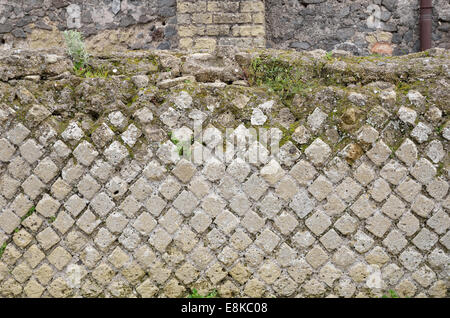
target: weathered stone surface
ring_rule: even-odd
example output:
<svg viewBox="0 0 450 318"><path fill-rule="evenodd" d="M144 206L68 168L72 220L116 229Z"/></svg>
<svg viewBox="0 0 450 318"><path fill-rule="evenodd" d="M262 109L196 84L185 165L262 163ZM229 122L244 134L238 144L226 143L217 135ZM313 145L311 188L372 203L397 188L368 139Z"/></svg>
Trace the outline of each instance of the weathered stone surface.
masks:
<svg viewBox="0 0 450 318"><path fill-rule="evenodd" d="M415 163L418 154L416 145L409 139L406 139L398 149L395 153L398 158L403 161L406 165L410 166Z"/></svg>
<svg viewBox="0 0 450 318"><path fill-rule="evenodd" d="M92 62L117 69L105 78L84 78L69 73L55 79L43 70L32 69L40 78L17 77L2 82L0 98L0 247L0 294L4 297L186 297L193 288L206 295L216 286L221 296L282 297L358 297L379 296L391 289L408 296L446 296L447 250L450 245L449 193L445 112L441 102L447 100L445 90L434 88L434 79L446 88L441 69L448 53L430 51L423 69L423 54L389 59L389 74L376 56L358 61L367 68L362 73L350 55L336 50L330 60L321 53L289 53L313 86L289 101L277 90L272 91L248 78L245 83L239 81L210 83L180 80L185 53L157 52L151 58L134 53L106 55ZM200 80L240 78L241 64L237 73L220 74L218 69L234 72L230 66L213 64L233 57L251 66L250 53L235 53L231 50L197 57L204 73L191 69ZM398 61L411 65L423 80L408 84L424 98L390 84L392 71L398 72L400 83L405 72L397 68ZM251 118L255 108L259 110L268 132L254 130ZM55 66L67 58L57 54L41 60ZM6 50L0 59L6 73L12 67ZM310 70L319 60L324 69L324 75ZM422 127L410 134L422 122L433 130L424 134ZM22 110L40 104L28 117ZM253 31L242 28L233 28L237 35ZM205 131L196 129L198 119L204 122ZM325 73L335 85L324 86ZM228 132L238 142L234 146L226 137ZM390 40L388 35L378 34L375 39ZM414 118L397 109L403 105ZM170 90L160 83L171 79ZM201 160L191 160L201 151ZM355 69L359 76L348 78ZM23 53L15 52L20 63ZM191 9L201 5L191 1ZM220 152L221 141L227 147Z"/></svg>
<svg viewBox="0 0 450 318"><path fill-rule="evenodd" d="M367 222L366 228L373 234L378 237L383 237L386 232L391 225L391 221L387 218L382 215L382 214L378 213L368 219Z"/></svg>
<svg viewBox="0 0 450 318"><path fill-rule="evenodd" d="M307 148L305 149L305 153L312 163L316 165L321 165L325 163L331 153L331 150L329 146L319 138L318 138Z"/></svg>
<svg viewBox="0 0 450 318"><path fill-rule="evenodd" d="M423 158L422 157L415 165L412 169L411 174L415 179L424 184L426 184L430 181L432 180L436 173L436 169L427 159Z"/></svg>
<svg viewBox="0 0 450 318"><path fill-rule="evenodd" d="M308 189L311 194L319 201L321 201L326 198L333 189L332 184L326 177L320 176L311 184L311 185Z"/></svg>
<svg viewBox="0 0 450 318"><path fill-rule="evenodd" d="M387 159L391 153L391 151L387 145L382 141L378 141L375 145L368 153L367 151L367 156L378 166L383 164Z"/></svg>
<svg viewBox="0 0 450 318"><path fill-rule="evenodd" d="M15 152L15 147L5 139L3 138L4 139L0 139L0 150L1 148L0 155L0 161L6 162L9 161Z"/></svg>
<svg viewBox="0 0 450 318"><path fill-rule="evenodd" d="M273 186L274 185L284 176L285 172L281 167L279 163L275 160L271 160L268 164L261 169L261 175L269 184Z"/></svg>
<svg viewBox="0 0 450 318"><path fill-rule="evenodd" d="M429 136L429 133L430 135L432 131L430 127L427 125L421 122L419 122L416 127L415 127L411 133L411 135L419 144L424 142L428 140Z"/></svg>
<svg viewBox="0 0 450 318"><path fill-rule="evenodd" d="M413 125L415 124L415 121L417 117L417 112L410 108L402 106L399 110L398 113L399 118L404 122Z"/></svg>

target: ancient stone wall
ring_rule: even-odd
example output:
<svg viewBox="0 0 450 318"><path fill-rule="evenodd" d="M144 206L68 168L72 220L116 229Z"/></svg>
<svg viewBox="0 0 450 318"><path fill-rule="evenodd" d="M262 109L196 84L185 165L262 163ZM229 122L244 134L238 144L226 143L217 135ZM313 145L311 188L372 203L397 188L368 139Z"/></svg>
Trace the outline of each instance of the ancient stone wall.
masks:
<svg viewBox="0 0 450 318"><path fill-rule="evenodd" d="M71 0L22 0L18 1L0 0L0 48L37 48L60 47L63 43L60 31L68 29L79 29L86 37L90 51L114 51L130 49L173 49L177 48L186 49L212 49L217 45L236 45L242 47L270 47L274 48L304 50L321 48L328 51L339 49L350 51L357 55L367 55L375 53L399 55L419 51L419 0L218 0L214 1L174 0ZM448 0L434 0L433 47L450 48L450 5Z"/></svg>
<svg viewBox="0 0 450 318"><path fill-rule="evenodd" d="M450 52L438 49L402 57L348 57L341 53L269 51L208 54L186 54L152 51L105 55L91 60L92 73L85 77L76 76L64 52L0 51L0 297L185 297L195 288L204 295L216 289L221 297L380 297L392 289L401 297L448 297L450 270L450 201L449 186L450 164L449 146Z"/></svg>

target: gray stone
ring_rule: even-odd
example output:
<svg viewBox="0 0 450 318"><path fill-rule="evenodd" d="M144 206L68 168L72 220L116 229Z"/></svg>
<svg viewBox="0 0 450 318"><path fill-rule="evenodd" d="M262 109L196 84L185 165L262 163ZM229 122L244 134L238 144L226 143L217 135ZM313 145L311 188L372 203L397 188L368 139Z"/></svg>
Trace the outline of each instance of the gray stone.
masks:
<svg viewBox="0 0 450 318"><path fill-rule="evenodd" d="M124 116L122 112L118 111L116 111L109 114L108 117L109 122L115 127L121 129L122 129L126 126L128 121L126 117Z"/></svg>
<svg viewBox="0 0 450 318"><path fill-rule="evenodd" d="M73 153L77 160L77 161L86 166L89 166L95 159L98 155L98 153L92 145L86 141L82 141L77 147L74 151Z"/></svg>
<svg viewBox="0 0 450 318"><path fill-rule="evenodd" d="M425 100L425 98L420 92L412 90L410 90L407 94L407 98L409 99L410 103L416 106L420 106L424 104Z"/></svg>
<svg viewBox="0 0 450 318"><path fill-rule="evenodd" d="M323 165L325 162L329 157L331 153L331 148L324 142L319 138L317 138L312 144L305 149L305 153L311 162L316 165Z"/></svg>
<svg viewBox="0 0 450 318"><path fill-rule="evenodd" d="M126 144L131 147L132 147L135 145L139 138L142 134L140 130L133 124L130 124L125 132L121 134L122 139L124 142Z"/></svg>
<svg viewBox="0 0 450 318"><path fill-rule="evenodd" d="M301 160L290 170L289 174L293 177L302 185L306 185L311 181L312 181L314 177L317 173L317 171L309 162L302 160Z"/></svg>
<svg viewBox="0 0 450 318"><path fill-rule="evenodd" d="M431 128L427 125L421 122L419 122L416 127L415 127L411 133L411 136L416 139L417 142L422 143L428 140L429 136L432 132Z"/></svg>
<svg viewBox="0 0 450 318"><path fill-rule="evenodd" d="M313 112L313 113L308 116L307 122L313 132L315 132L320 129L320 128L327 117L327 115L323 112L322 112L320 108L316 108Z"/></svg>
<svg viewBox="0 0 450 318"><path fill-rule="evenodd" d="M311 137L311 135L307 129L302 125L298 126L300 127L297 127L291 137L296 142L300 144L307 144Z"/></svg>
<svg viewBox="0 0 450 318"><path fill-rule="evenodd" d="M73 141L71 140L78 141L84 136L84 134L83 132L76 122L71 122L64 131L61 135L64 140L69 141Z"/></svg>
<svg viewBox="0 0 450 318"><path fill-rule="evenodd" d="M417 112L407 107L401 106L398 112L399 117L403 122L408 123L412 125L414 125L417 117Z"/></svg>
<svg viewBox="0 0 450 318"><path fill-rule="evenodd" d="M267 120L267 117L260 109L256 108L252 110L254 111L253 112L251 118L251 124L256 126L260 126L264 124Z"/></svg>
<svg viewBox="0 0 450 318"><path fill-rule="evenodd" d="M415 179L424 184L428 184L429 180L430 182L437 172L435 167L427 160L424 157L417 162L413 168L410 173Z"/></svg>
<svg viewBox="0 0 450 318"><path fill-rule="evenodd" d="M315 205L315 201L309 197L308 193L304 188L300 188L296 195L293 197L291 202L289 206L300 218L304 218L313 210Z"/></svg>
<svg viewBox="0 0 450 318"><path fill-rule="evenodd" d="M35 140L31 139L30 139L25 142L25 143L21 145L19 149L21 154L23 158L29 162L31 164L35 163L43 154L42 148Z"/></svg>
<svg viewBox="0 0 450 318"><path fill-rule="evenodd" d="M383 164L388 158L391 153L391 151L389 147L382 141L378 141L372 149L368 152L367 151L367 156L377 165L379 166Z"/></svg>
<svg viewBox="0 0 450 318"><path fill-rule="evenodd" d="M114 141L106 150L105 148L104 154L109 163L113 165L117 165L121 163L128 155L129 154L127 148L117 141Z"/></svg>
<svg viewBox="0 0 450 318"><path fill-rule="evenodd" d="M135 84L138 89L144 88L148 86L149 80L148 76L144 75L135 75L137 76L133 76L132 79L133 83ZM115 1L117 0L113 0Z"/></svg>
<svg viewBox="0 0 450 318"><path fill-rule="evenodd" d="M437 140L432 140L429 144L426 149L426 153L433 163L438 163L444 158L445 154L444 148L441 142Z"/></svg>
<svg viewBox="0 0 450 318"><path fill-rule="evenodd" d="M425 251L429 251L437 242L439 238L436 234L432 232L425 228L424 228L413 238L412 243L420 249Z"/></svg>
<svg viewBox="0 0 450 318"><path fill-rule="evenodd" d="M395 153L398 158L403 161L406 165L410 166L415 163L417 159L418 153L417 149L415 145L411 140L407 138L397 150Z"/></svg>
<svg viewBox="0 0 450 318"><path fill-rule="evenodd" d="M418 267L421 263L423 259L423 256L419 253L415 249L411 247L402 252L399 258L399 260L404 267L409 270L412 271L418 268Z"/></svg>
<svg viewBox="0 0 450 318"><path fill-rule="evenodd" d="M450 226L450 218L447 213L446 213L442 210L440 210L434 214L433 215L427 222L427 225L431 227L436 233L440 234L444 234Z"/></svg>

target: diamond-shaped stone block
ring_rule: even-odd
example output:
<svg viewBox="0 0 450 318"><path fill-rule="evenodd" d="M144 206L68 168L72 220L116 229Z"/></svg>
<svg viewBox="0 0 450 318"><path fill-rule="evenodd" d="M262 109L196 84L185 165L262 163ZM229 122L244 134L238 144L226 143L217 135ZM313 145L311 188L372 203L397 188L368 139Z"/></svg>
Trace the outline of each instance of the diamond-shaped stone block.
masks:
<svg viewBox="0 0 450 318"><path fill-rule="evenodd" d="M195 167L191 162L186 160L187 159L181 159L177 164L175 168L171 171L178 179L184 183L185 183L189 182L195 173L196 171Z"/></svg>
<svg viewBox="0 0 450 318"><path fill-rule="evenodd" d="M19 226L20 222L20 218L15 214L9 210L4 210L0 215L0 227L5 233L10 234Z"/></svg>
<svg viewBox="0 0 450 318"><path fill-rule="evenodd" d="M10 161L16 150L16 149L7 139L3 138L1 139L0 140L0 161L6 162Z"/></svg>
<svg viewBox="0 0 450 318"><path fill-rule="evenodd" d="M31 164L35 163L36 161L42 157L43 153L42 148L35 140L31 139L30 139L21 145L19 149L21 154L23 158L29 162Z"/></svg>
<svg viewBox="0 0 450 318"><path fill-rule="evenodd" d="M44 195L37 205L36 207L36 211L40 214L45 217L51 217L55 216L61 204L56 200L47 194L44 194Z"/></svg>
<svg viewBox="0 0 450 318"><path fill-rule="evenodd" d="M267 252L272 252L274 248L279 244L280 238L274 233L270 230L269 229L265 229L262 233L258 235L256 240L255 243L262 248Z"/></svg>
<svg viewBox="0 0 450 318"><path fill-rule="evenodd" d="M314 209L315 205L315 200L311 198L310 197L308 193L305 188L300 188L296 195L293 197L291 202L289 206L300 218L304 218L306 216Z"/></svg>
<svg viewBox="0 0 450 318"><path fill-rule="evenodd" d="M331 154L331 148L324 142L319 138L317 138L313 143L305 149L305 153L309 160L315 165L320 165L324 164Z"/></svg>
<svg viewBox="0 0 450 318"><path fill-rule="evenodd" d="M311 194L319 201L320 201L324 200L333 189L333 186L331 182L325 177L321 175L311 184L308 189Z"/></svg>
<svg viewBox="0 0 450 318"><path fill-rule="evenodd" d="M178 196L173 202L173 206L185 216L189 216L196 207L197 206L199 202L195 195L192 192L184 190Z"/></svg>
<svg viewBox="0 0 450 318"><path fill-rule="evenodd" d="M77 160L77 161L86 166L89 166L95 159L98 155L98 153L94 147L88 142L87 141L83 141L77 146L73 152L74 155Z"/></svg>
<svg viewBox="0 0 450 318"><path fill-rule="evenodd" d="M99 216L103 217L107 215L115 206L115 204L107 194L103 192L101 192L94 197L90 204L90 206Z"/></svg>
<svg viewBox="0 0 450 318"><path fill-rule="evenodd" d="M104 154L109 163L110 163L115 166L121 163L129 154L129 153L126 147L119 142L118 141L114 141L109 147L105 149Z"/></svg>
<svg viewBox="0 0 450 318"><path fill-rule="evenodd" d="M318 211L311 216L305 221L305 225L315 234L319 236L320 235L331 225L331 221L329 216L328 216L324 213L320 211Z"/></svg>
<svg viewBox="0 0 450 318"><path fill-rule="evenodd" d="M380 213L376 213L376 214L368 219L367 218L366 224L366 228L373 234L378 237L382 238L391 225L391 221Z"/></svg>
<svg viewBox="0 0 450 318"><path fill-rule="evenodd" d="M382 141L380 139L371 150L367 152L367 155L372 161L374 163L378 166L382 165L388 158L391 153L391 149Z"/></svg>
<svg viewBox="0 0 450 318"><path fill-rule="evenodd" d="M255 200L258 200L264 193L267 189L268 188L268 184L260 177L256 174L253 174L243 185L244 192L245 191L248 195L248 196Z"/></svg>

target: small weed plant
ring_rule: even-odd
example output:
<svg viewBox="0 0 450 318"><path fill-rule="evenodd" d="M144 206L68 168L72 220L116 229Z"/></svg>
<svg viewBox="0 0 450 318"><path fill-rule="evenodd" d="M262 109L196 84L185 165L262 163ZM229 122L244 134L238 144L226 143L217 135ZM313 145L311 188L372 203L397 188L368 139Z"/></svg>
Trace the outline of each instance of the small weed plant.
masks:
<svg viewBox="0 0 450 318"><path fill-rule="evenodd" d="M78 76L88 78L107 78L109 74L108 70L107 70L102 67L98 69L94 69L88 66L87 67L81 70L75 70L75 74Z"/></svg>
<svg viewBox="0 0 450 318"><path fill-rule="evenodd" d="M209 295L204 296L198 293L199 292L195 289L192 289L192 293L187 297L190 298L216 298L217 296L217 292L218 291L214 290L208 294Z"/></svg>
<svg viewBox="0 0 450 318"><path fill-rule="evenodd" d="M292 98L295 94L305 89L305 84L301 78L301 72L299 68L289 64L289 62L273 57L262 56L252 60L250 72L250 82L252 85L265 86L270 88L284 99Z"/></svg>
<svg viewBox="0 0 450 318"><path fill-rule="evenodd" d="M2 257L5 250L7 246L7 242L4 242L6 243L2 243L4 244L0 246L0 260L1 258Z"/></svg>
<svg viewBox="0 0 450 318"><path fill-rule="evenodd" d="M400 298L398 294L393 290L389 290L388 293L388 295L385 294L381 297L384 298Z"/></svg>
<svg viewBox="0 0 450 318"><path fill-rule="evenodd" d="M89 60L89 54L86 49L82 34L80 32L73 30L68 30L63 32L65 42L67 46L68 52L74 64L75 69L79 71L85 69L88 64Z"/></svg>

